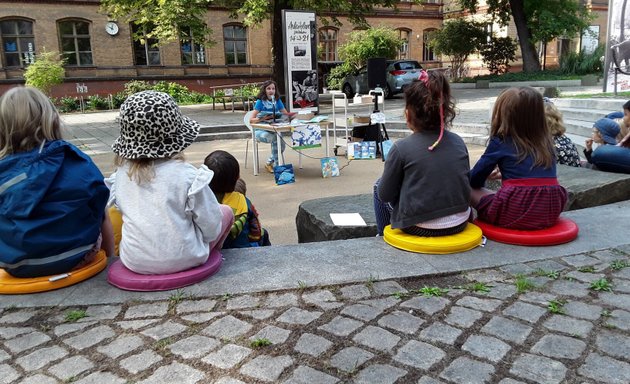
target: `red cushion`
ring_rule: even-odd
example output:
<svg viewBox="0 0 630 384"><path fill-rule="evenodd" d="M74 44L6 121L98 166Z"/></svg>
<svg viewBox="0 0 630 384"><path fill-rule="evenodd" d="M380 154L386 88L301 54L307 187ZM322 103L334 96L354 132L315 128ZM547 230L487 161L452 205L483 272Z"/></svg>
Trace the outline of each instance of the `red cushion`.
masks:
<svg viewBox="0 0 630 384"><path fill-rule="evenodd" d="M555 225L549 228L538 230L517 230L494 226L490 224L477 220L474 223L481 228L484 235L489 239L495 241L509 244L531 246L542 246L563 244L574 240L578 235L579 229L576 223L569 219L560 217Z"/></svg>
<svg viewBox="0 0 630 384"><path fill-rule="evenodd" d="M220 268L222 261L222 254L217 250L212 250L206 263L194 268L170 274L154 275L137 274L125 267L119 259L112 263L108 270L108 282L112 285L124 290L137 291L157 291L177 289L186 286L200 282L217 272Z"/></svg>

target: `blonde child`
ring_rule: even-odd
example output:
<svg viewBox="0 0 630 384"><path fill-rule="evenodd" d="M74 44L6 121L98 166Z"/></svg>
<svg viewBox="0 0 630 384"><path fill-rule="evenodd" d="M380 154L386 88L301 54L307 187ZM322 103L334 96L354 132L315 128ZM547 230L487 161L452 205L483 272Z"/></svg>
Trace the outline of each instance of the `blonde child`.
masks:
<svg viewBox="0 0 630 384"><path fill-rule="evenodd" d="M492 115L490 141L484 153L471 171L470 184L473 189L471 199L473 206L478 210L478 218L483 221L501 227L524 230L535 230L550 227L555 224L567 201L567 191L557 183L556 172L556 165L553 141L546 123L542 94L530 87L508 88L498 96ZM483 187L487 178L502 179L502 186L496 193Z"/></svg>
<svg viewBox="0 0 630 384"><path fill-rule="evenodd" d="M120 109L120 135L111 147L116 155L115 163L118 167L115 173L106 181L111 189L110 205L114 206L122 213L122 237L119 249L121 261L131 271L141 274L169 274L195 267L205 263L212 248L220 249L233 221L232 209L219 204L208 186L214 174L203 165L198 169L185 161L181 152L193 142L199 132L199 124L183 115L173 99L168 94L152 91L144 91L129 96Z"/></svg>
<svg viewBox="0 0 630 384"><path fill-rule="evenodd" d="M563 122L562 114L549 99L544 98L545 114L546 122L553 138L556 155L557 163L576 167L580 167L581 165L579 153L575 144L565 135L566 129Z"/></svg>
<svg viewBox="0 0 630 384"><path fill-rule="evenodd" d="M409 136L394 143L388 154L383 173L374 190L374 203L378 234L382 235L384 227L391 223L392 228L397 228L409 234L420 236L439 236L459 233L465 229L471 212L469 205L470 194L469 175L469 159L466 145L458 135L445 130L450 124L455 116L454 104L452 99L448 82L444 76L438 72L428 73L422 70L419 79L405 88L405 113L408 126L413 133Z"/></svg>
<svg viewBox="0 0 630 384"><path fill-rule="evenodd" d="M0 267L15 277L36 277L66 273L92 260L101 247L109 257L113 254L113 238L111 225L105 210L109 192L103 181L103 176L90 158L74 146L62 139L60 118L54 106L46 96L35 88L17 87L9 90L0 99Z"/></svg>

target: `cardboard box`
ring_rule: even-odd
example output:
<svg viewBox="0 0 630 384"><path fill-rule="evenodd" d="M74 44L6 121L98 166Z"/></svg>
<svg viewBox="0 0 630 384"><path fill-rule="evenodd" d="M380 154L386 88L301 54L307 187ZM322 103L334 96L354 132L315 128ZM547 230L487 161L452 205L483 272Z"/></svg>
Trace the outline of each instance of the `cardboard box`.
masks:
<svg viewBox="0 0 630 384"><path fill-rule="evenodd" d="M370 116L369 114L365 115L361 115L355 114L353 118L355 124L369 124L370 122Z"/></svg>

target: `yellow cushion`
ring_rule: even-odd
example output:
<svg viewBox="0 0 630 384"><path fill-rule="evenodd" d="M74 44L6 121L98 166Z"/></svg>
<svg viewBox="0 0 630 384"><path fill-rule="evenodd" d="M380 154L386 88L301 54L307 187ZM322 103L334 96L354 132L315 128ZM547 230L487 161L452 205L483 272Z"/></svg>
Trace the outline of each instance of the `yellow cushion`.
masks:
<svg viewBox="0 0 630 384"><path fill-rule="evenodd" d="M408 234L399 229L392 229L390 225L386 226L384 230L384 241L393 247L412 252L432 254L445 254L461 252L469 250L480 245L482 241L482 232L480 228L473 224L469 223L463 231L454 235L431 237L423 237Z"/></svg>
<svg viewBox="0 0 630 384"><path fill-rule="evenodd" d="M65 287L78 283L91 277L97 274L107 267L107 258L104 250L100 250L91 262L79 269L73 270L65 274L32 278L20 278L14 277L7 273L4 269L0 269L0 294L22 294L48 291Z"/></svg>

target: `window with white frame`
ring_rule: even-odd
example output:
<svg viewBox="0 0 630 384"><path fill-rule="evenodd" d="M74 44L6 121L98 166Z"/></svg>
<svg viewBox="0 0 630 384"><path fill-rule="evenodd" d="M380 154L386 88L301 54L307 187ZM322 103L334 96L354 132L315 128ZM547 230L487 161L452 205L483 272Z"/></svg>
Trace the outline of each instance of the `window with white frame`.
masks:
<svg viewBox="0 0 630 384"><path fill-rule="evenodd" d="M226 65L240 65L247 64L247 30L243 25L237 24L223 25L224 48Z"/></svg>
<svg viewBox="0 0 630 384"><path fill-rule="evenodd" d="M0 22L0 31L2 39L2 49L5 67L24 67L34 62L35 58L35 48L33 30L33 22L25 19L5 19Z"/></svg>
<svg viewBox="0 0 630 384"><path fill-rule="evenodd" d="M93 64L90 35L89 30L90 26L89 22L77 20L67 20L58 23L59 30L60 44L62 48L62 55L65 60L65 65L76 66L89 66Z"/></svg>
<svg viewBox="0 0 630 384"><path fill-rule="evenodd" d="M134 64L140 66L156 66L161 64L160 50L158 44L159 40L146 37L146 33L149 27L133 24L132 27L132 31L135 35L139 33L144 37L136 39L134 37Z"/></svg>
<svg viewBox="0 0 630 384"><path fill-rule="evenodd" d="M337 61L337 42L338 30L334 28L328 27L319 29L319 47L320 45L319 54L320 54L319 61Z"/></svg>
<svg viewBox="0 0 630 384"><path fill-rule="evenodd" d="M434 50L430 47L429 43L431 38L431 33L432 33L437 29L426 29L424 30L423 31L423 56L422 60L425 61L435 61L436 59L435 53Z"/></svg>
<svg viewBox="0 0 630 384"><path fill-rule="evenodd" d="M400 40L401 38L401 43L397 56L398 59L405 59L409 58L409 45L411 33L411 30L405 28L401 28L397 30L399 35Z"/></svg>
<svg viewBox="0 0 630 384"><path fill-rule="evenodd" d="M182 65L201 65L206 63L206 54L204 45L195 42L192 36L190 28L187 28L181 31L181 36L180 45L181 49Z"/></svg>

